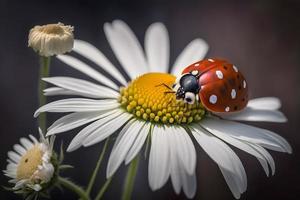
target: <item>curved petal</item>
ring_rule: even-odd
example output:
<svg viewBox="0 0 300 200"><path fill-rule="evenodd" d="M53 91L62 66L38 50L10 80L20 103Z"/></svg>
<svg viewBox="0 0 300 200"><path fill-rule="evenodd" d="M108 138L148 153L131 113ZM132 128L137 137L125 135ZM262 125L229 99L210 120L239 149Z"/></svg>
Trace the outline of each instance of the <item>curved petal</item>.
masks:
<svg viewBox="0 0 300 200"><path fill-rule="evenodd" d="M67 77L53 77L49 78L43 78L42 80L57 86L71 91L75 93L74 94L78 93L78 95L84 94L85 95L94 98L118 98L119 94L118 92L107 87L98 85L87 81L75 78Z"/></svg>
<svg viewBox="0 0 300 200"><path fill-rule="evenodd" d="M114 119L110 121L98 128L83 140L83 144L85 147L90 146L99 142L105 139L116 131L120 128L131 118L132 118L132 115L126 112L124 112L118 116Z"/></svg>
<svg viewBox="0 0 300 200"><path fill-rule="evenodd" d="M103 84L116 90L120 89L119 88L115 83L108 78L103 75L86 64L78 59L74 57L66 55L58 55L57 58L71 67L85 74Z"/></svg>
<svg viewBox="0 0 300 200"><path fill-rule="evenodd" d="M151 137L151 145L149 161L148 170L148 178L150 187L152 190L156 190L162 187L166 182L169 176L170 172L170 163L169 157L170 155L169 150L168 131L165 130L163 126L159 126L155 125L153 128L153 131Z"/></svg>
<svg viewBox="0 0 300 200"><path fill-rule="evenodd" d="M266 150L262 147L256 144L251 144L251 146L257 150L260 154L264 156L268 163L271 169L272 173L273 176L275 173L275 163L273 158L267 150Z"/></svg>
<svg viewBox="0 0 300 200"><path fill-rule="evenodd" d="M45 96L49 96L64 95L73 95L86 97L90 97L90 96L85 94L81 94L77 92L67 90L63 88L57 87L50 87L48 88L43 91Z"/></svg>
<svg viewBox="0 0 300 200"><path fill-rule="evenodd" d="M260 110L254 109L250 107L247 107L241 111L232 113L215 113L225 119L241 121L256 121L275 122L282 123L287 121L287 119L282 112L281 112L277 110L268 110L270 109Z"/></svg>
<svg viewBox="0 0 300 200"><path fill-rule="evenodd" d="M87 58L95 63L101 68L107 72L122 84L126 86L127 82L123 75L119 72L119 71L104 55L101 51L91 44L87 42L80 40L74 40L74 44L73 51Z"/></svg>
<svg viewBox="0 0 300 200"><path fill-rule="evenodd" d="M45 105L41 107L34 113L34 117L37 117L40 113L45 112L84 112L101 111L108 110L119 107L121 105L115 100L96 100L80 98L68 98L70 99L65 99L52 102Z"/></svg>
<svg viewBox="0 0 300 200"><path fill-rule="evenodd" d="M261 98L257 98L249 100L247 107L248 107L259 110L278 110L281 106L281 102L278 98L274 97L263 97Z"/></svg>
<svg viewBox="0 0 300 200"><path fill-rule="evenodd" d="M190 175L185 172L182 172L185 174L182 174L182 180L183 190L186 196L191 199L195 196L197 188L196 176L195 173Z"/></svg>
<svg viewBox="0 0 300 200"><path fill-rule="evenodd" d="M251 143L249 145L247 141L242 141L232 137L229 135L218 130L211 129L209 130L205 129L205 122L204 121L204 126L200 125L201 124L193 125L193 128L197 129L202 130L204 129L217 137L230 144L252 155L256 157L262 166L267 176L269 176L269 173L268 162L264 155L262 155L256 148L258 147L254 146L254 148Z"/></svg>
<svg viewBox="0 0 300 200"><path fill-rule="evenodd" d="M150 69L150 72L162 72L167 73L169 64L170 43L167 29L166 28L163 23L152 23L154 24L150 25L146 32L145 37L145 49L147 57L148 64Z"/></svg>
<svg viewBox="0 0 300 200"><path fill-rule="evenodd" d="M21 159L21 156L18 154L12 151L9 151L8 154L8 158L15 162L17 165Z"/></svg>
<svg viewBox="0 0 300 200"><path fill-rule="evenodd" d="M170 127L167 129L169 133L168 137L170 152L170 164L171 162L170 171L173 188L178 195L182 186L185 195L189 198L193 198L195 196L197 183L196 182L195 170L196 160L196 155L193 143L190 144L191 140L185 130L181 128L175 127Z"/></svg>
<svg viewBox="0 0 300 200"><path fill-rule="evenodd" d="M224 177L235 197L238 197L237 193L241 194L246 190L247 186L247 179L246 175L245 170L238 156L234 153L232 149L219 139L213 136L207 132L201 131L198 129L191 129L193 135L197 141L200 145L205 151L219 166L224 176ZM235 184L231 184L233 180ZM230 174L230 179L227 178ZM231 179L232 181L227 181Z"/></svg>
<svg viewBox="0 0 300 200"><path fill-rule="evenodd" d="M184 168L189 175L191 175L195 173L196 161L196 152L192 141L188 134L182 127L178 126L176 127L171 127L172 135L173 139L171 144L178 147L176 148L180 147L180 150L173 148L175 149L173 150L177 152L176 154L184 167Z"/></svg>
<svg viewBox="0 0 300 200"><path fill-rule="evenodd" d="M202 125L208 130L211 132L215 133L216 131L221 132L228 135L229 136L236 138L240 140L257 144L269 149L276 150L274 151L286 152L290 153L292 150L291 151L291 146L289 144L285 139L278 135L268 130L263 129L252 126L247 125L236 122L229 121L225 120L216 119L209 118L211 119L205 119L201 121L201 125Z"/></svg>
<svg viewBox="0 0 300 200"><path fill-rule="evenodd" d="M120 139L119 138L118 143L115 143L113 150L110 155L107 167L107 177L111 177L116 171L124 160L128 152L129 151L141 130L144 125L144 123L137 120L136 120L132 122L132 123L124 133Z"/></svg>
<svg viewBox="0 0 300 200"><path fill-rule="evenodd" d="M74 151L75 150L82 146L83 141L86 137L92 133L100 127L110 121L114 119L122 113L123 111L116 109L118 110L115 110L109 111L105 117L98 120L94 122L87 126L78 133L72 140L67 149L68 152Z"/></svg>
<svg viewBox="0 0 300 200"><path fill-rule="evenodd" d="M145 123L145 124L142 128L131 147L127 154L125 159L125 163L126 165L132 161L140 151L144 144L149 133L151 125L151 123Z"/></svg>
<svg viewBox="0 0 300 200"><path fill-rule="evenodd" d="M26 149L20 145L19 144L15 144L13 147L16 152L22 156L23 155L26 153Z"/></svg>
<svg viewBox="0 0 300 200"><path fill-rule="evenodd" d="M125 71L127 72L131 79L135 78L139 75L146 73L148 70L147 63L141 46L139 42L134 34L127 24L120 20L116 20L111 23L113 24L106 23L104 26L104 31L107 39L111 47L119 61L122 65Z"/></svg>
<svg viewBox="0 0 300 200"><path fill-rule="evenodd" d="M176 76L180 75L183 69L189 65L195 62L203 59L207 53L208 49L209 48L207 43L203 40L199 38L198 38L189 43L182 52L177 58L171 70L171 73Z"/></svg>
<svg viewBox="0 0 300 200"><path fill-rule="evenodd" d="M74 129L83 125L91 122L104 117L111 112L107 111L101 112L95 111L97 112L88 112L72 113L68 115L62 117L54 122L48 129L47 136L51 135L68 131Z"/></svg>

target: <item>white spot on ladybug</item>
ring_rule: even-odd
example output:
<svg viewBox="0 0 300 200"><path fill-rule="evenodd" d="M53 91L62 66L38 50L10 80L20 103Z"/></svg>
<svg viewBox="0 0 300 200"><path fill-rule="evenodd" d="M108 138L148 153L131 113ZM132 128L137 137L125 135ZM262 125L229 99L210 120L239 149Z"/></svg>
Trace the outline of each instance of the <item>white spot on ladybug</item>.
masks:
<svg viewBox="0 0 300 200"><path fill-rule="evenodd" d="M215 61L212 59L208 59L208 61L213 62Z"/></svg>
<svg viewBox="0 0 300 200"><path fill-rule="evenodd" d="M194 70L190 73L195 76L198 75L199 72L196 70Z"/></svg>
<svg viewBox="0 0 300 200"><path fill-rule="evenodd" d="M243 87L246 88L246 81L244 79L243 83Z"/></svg>
<svg viewBox="0 0 300 200"><path fill-rule="evenodd" d="M197 63L193 66L199 66L199 63Z"/></svg>
<svg viewBox="0 0 300 200"><path fill-rule="evenodd" d="M235 99L236 97L236 90L234 89L232 89L231 94L232 99Z"/></svg>
<svg viewBox="0 0 300 200"><path fill-rule="evenodd" d="M229 112L230 110L231 109L227 106L225 109L226 112Z"/></svg>
<svg viewBox="0 0 300 200"><path fill-rule="evenodd" d="M209 102L213 104L215 104L217 101L217 96L215 95L211 95L209 98Z"/></svg>
<svg viewBox="0 0 300 200"><path fill-rule="evenodd" d="M222 79L223 78L223 74L219 69L218 71L217 69L216 74L219 79Z"/></svg>
<svg viewBox="0 0 300 200"><path fill-rule="evenodd" d="M233 68L235 72L239 72L238 71L237 67L233 65Z"/></svg>

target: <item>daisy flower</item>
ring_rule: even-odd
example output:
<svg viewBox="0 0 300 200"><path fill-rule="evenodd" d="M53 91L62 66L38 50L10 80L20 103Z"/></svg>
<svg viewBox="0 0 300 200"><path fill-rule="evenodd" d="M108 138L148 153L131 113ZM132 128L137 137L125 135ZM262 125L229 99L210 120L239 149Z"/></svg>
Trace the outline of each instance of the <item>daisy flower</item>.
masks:
<svg viewBox="0 0 300 200"><path fill-rule="evenodd" d="M156 86L162 84L170 86L175 82L176 76L188 65L204 58L209 46L201 39L196 39L189 43L175 61L169 72L169 53L170 49L168 33L164 25L160 23L154 23L146 31L145 38L144 51L133 32L123 21L117 20L104 25L104 31L107 39L116 57L131 80L127 81L120 71L92 44L79 40L75 40L74 51L96 64L111 77L97 71L82 61L70 55L58 55L58 59L85 74L101 84L70 77L52 77L42 79L55 86L45 90L45 95L49 96L58 95L71 95L82 96L78 98L69 98L52 102L36 110L35 117L44 112L70 113L54 122L49 128L47 135L62 133L81 126L86 125L73 139L68 147L68 151L73 151L82 146L86 147L101 142L114 133L118 134L115 144L109 158L107 169L107 177L111 177L122 163L128 164L135 158L149 139L151 143L148 171L149 184L152 190L156 190L162 187L170 177L174 190L178 195L182 189L188 198L194 198L196 191L196 152L193 142L193 138L215 162L219 167L234 197L238 199L247 187L247 177L241 161L229 145L234 146L256 157L267 175L274 174L275 170L274 160L266 149L291 153L291 147L285 139L271 131L243 124L235 121L255 121L284 122L288 119L278 110L281 105L277 98L269 97L250 100L246 108L239 112L221 115L207 111L201 104L186 105L183 101L177 101L174 94L165 94L166 88Z"/></svg>
<svg viewBox="0 0 300 200"><path fill-rule="evenodd" d="M36 26L30 30L28 38L28 46L31 47L42 56L48 57L50 56L62 54L68 52L72 51L74 41L73 30L74 30L72 26L67 26L61 23L56 23L58 24L49 24L40 26Z"/></svg>
<svg viewBox="0 0 300 200"><path fill-rule="evenodd" d="M14 184L12 190L18 193L27 194L34 192L38 192L47 187L49 183L52 179L54 177L55 165L53 162L52 155L53 150L54 136L47 140L40 131L40 138L39 142L33 135L29 135L29 139L27 138L20 138L20 144L15 144L13 147L14 151L8 151L8 164L4 173L7 177L11 178L10 183Z"/></svg>

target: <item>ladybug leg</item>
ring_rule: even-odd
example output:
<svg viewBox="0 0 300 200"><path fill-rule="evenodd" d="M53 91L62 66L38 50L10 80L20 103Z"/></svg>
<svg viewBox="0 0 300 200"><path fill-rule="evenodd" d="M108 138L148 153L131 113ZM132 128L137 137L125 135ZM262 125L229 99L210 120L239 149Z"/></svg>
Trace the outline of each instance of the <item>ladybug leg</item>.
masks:
<svg viewBox="0 0 300 200"><path fill-rule="evenodd" d="M171 93L177 93L174 91L166 91L165 90L164 95Z"/></svg>

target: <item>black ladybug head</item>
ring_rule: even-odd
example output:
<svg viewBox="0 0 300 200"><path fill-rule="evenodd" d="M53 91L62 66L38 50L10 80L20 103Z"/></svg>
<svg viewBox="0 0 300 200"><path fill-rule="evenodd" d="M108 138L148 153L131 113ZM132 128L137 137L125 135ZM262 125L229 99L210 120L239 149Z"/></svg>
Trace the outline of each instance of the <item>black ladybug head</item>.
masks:
<svg viewBox="0 0 300 200"><path fill-rule="evenodd" d="M176 94L176 99L183 99L185 100L187 92L189 94L187 98L188 99L190 99L190 96L191 94L198 95L198 93L200 89L200 85L199 85L197 76L196 76L192 74L184 74L179 80L177 84L174 87ZM187 101L189 100L185 101L188 103L194 101Z"/></svg>

